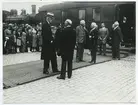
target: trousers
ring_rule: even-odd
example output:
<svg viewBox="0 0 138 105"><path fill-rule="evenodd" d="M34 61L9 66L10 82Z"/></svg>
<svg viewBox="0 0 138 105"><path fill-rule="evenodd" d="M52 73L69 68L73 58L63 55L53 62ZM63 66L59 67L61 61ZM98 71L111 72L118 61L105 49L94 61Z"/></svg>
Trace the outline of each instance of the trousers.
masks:
<svg viewBox="0 0 138 105"><path fill-rule="evenodd" d="M67 70L68 78L71 78L72 74L72 60L66 60L62 59L61 73L61 77L65 78L66 76L66 67L67 65Z"/></svg>
<svg viewBox="0 0 138 105"><path fill-rule="evenodd" d="M51 59L44 59L44 70L48 70L50 61L51 61L52 68L53 72L57 71L57 67L58 69L57 64L57 58L55 52L51 57Z"/></svg>
<svg viewBox="0 0 138 105"><path fill-rule="evenodd" d="M78 43L76 56L76 60L80 61L83 60L84 47L84 43Z"/></svg>

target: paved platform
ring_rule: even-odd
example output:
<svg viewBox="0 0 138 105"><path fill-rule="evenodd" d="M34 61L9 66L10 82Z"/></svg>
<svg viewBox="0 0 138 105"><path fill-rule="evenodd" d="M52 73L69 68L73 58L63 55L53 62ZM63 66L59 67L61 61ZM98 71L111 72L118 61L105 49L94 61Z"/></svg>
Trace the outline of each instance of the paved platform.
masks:
<svg viewBox="0 0 138 105"><path fill-rule="evenodd" d="M124 58L120 60L114 60L107 62L89 66L83 68L77 69L73 71L73 75L71 79L61 80L56 79L57 76L53 76L36 81L26 84L7 89L4 89L3 94L3 103L6 104L49 104L53 103L57 104L64 103L73 103L78 104L76 103L84 104L89 103L93 104L100 103L113 104L117 103L122 104L120 103L127 104L132 104L136 103L136 91L135 70L135 55Z"/></svg>
<svg viewBox="0 0 138 105"><path fill-rule="evenodd" d="M43 74L43 60L38 60L36 59L40 59L40 53L36 52L38 53L27 53L15 55L12 55L16 57L12 57L10 54L8 59L10 59L11 60L7 60L8 61L6 66L3 67L3 78L4 88L8 88L23 84L47 77L52 76L59 74L60 73L52 73L51 66L50 69L50 73L49 75ZM92 65L89 62L91 58L89 54L88 56L88 50L85 50L84 55L84 61L86 62L81 62L77 63L75 60L75 55L77 54L74 54L73 67L73 69L75 69ZM111 53L107 53L107 56L97 55L97 64L100 63L106 62L112 60ZM59 57L57 58L58 64L58 69L61 70L61 57ZM125 54L121 54L121 57L125 57ZM18 62L19 57L21 58L20 62ZM20 63L23 62L25 63ZM37 61L34 61L35 60ZM17 64L14 64L15 63Z"/></svg>

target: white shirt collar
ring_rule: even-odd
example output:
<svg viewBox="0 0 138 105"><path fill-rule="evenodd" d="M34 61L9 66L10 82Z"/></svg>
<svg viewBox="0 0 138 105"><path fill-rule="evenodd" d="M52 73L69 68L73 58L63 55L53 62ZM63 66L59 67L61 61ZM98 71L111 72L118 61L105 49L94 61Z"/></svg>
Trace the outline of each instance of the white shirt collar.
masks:
<svg viewBox="0 0 138 105"><path fill-rule="evenodd" d="M114 30L118 28L120 26L116 26L114 29Z"/></svg>
<svg viewBox="0 0 138 105"><path fill-rule="evenodd" d="M48 20L45 20L49 23L47 24L50 24Z"/></svg>
<svg viewBox="0 0 138 105"><path fill-rule="evenodd" d="M71 27L71 25L67 25L69 26L65 26L67 27Z"/></svg>

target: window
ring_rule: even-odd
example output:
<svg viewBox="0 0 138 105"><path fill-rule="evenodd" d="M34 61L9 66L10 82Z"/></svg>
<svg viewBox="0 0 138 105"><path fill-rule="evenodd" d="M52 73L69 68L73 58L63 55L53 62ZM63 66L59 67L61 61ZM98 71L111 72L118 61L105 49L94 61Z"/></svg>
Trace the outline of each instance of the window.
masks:
<svg viewBox="0 0 138 105"><path fill-rule="evenodd" d="M61 11L60 10L56 10L51 12L54 13L55 20L61 20Z"/></svg>
<svg viewBox="0 0 138 105"><path fill-rule="evenodd" d="M93 19L96 21L100 21L100 13L101 9L99 8L94 8L93 11Z"/></svg>
<svg viewBox="0 0 138 105"><path fill-rule="evenodd" d="M73 19L78 19L78 10L76 9L69 9L68 12L68 18Z"/></svg>
<svg viewBox="0 0 138 105"><path fill-rule="evenodd" d="M112 6L106 6L104 7L103 8L103 14L102 19L105 21L112 21L114 18L114 7Z"/></svg>
<svg viewBox="0 0 138 105"><path fill-rule="evenodd" d="M82 19L85 20L85 10L79 10L79 19L82 20Z"/></svg>

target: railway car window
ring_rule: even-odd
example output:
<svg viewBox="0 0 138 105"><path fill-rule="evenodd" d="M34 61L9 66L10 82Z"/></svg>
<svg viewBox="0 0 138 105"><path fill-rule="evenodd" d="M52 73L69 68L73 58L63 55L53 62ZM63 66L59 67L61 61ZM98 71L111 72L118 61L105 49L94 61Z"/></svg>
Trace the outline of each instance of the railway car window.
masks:
<svg viewBox="0 0 138 105"><path fill-rule="evenodd" d="M59 25L57 24L61 23L61 11L60 10L51 11L54 13L55 19L53 21L54 26L55 25Z"/></svg>
<svg viewBox="0 0 138 105"><path fill-rule="evenodd" d="M77 19L78 17L77 13L78 15L78 10L76 9L69 9L68 12L68 17L69 15L71 19Z"/></svg>
<svg viewBox="0 0 138 105"><path fill-rule="evenodd" d="M100 10L102 9L98 8L94 8L93 11L93 19L96 21L100 21Z"/></svg>
<svg viewBox="0 0 138 105"><path fill-rule="evenodd" d="M114 18L114 12L115 14L114 7L112 6L105 6L104 8L103 6L103 10L102 15L103 13L102 19L105 21L112 21Z"/></svg>
<svg viewBox="0 0 138 105"><path fill-rule="evenodd" d="M59 10L55 10L57 11L52 11L54 14L56 20L61 20L61 11Z"/></svg>
<svg viewBox="0 0 138 105"><path fill-rule="evenodd" d="M84 19L85 21L85 10L79 10L79 18L80 20Z"/></svg>
<svg viewBox="0 0 138 105"><path fill-rule="evenodd" d="M72 20L73 24L74 27L76 25L79 24L78 17L79 17L78 14L78 9L68 9L68 13L67 11L68 15L67 13L68 18Z"/></svg>

